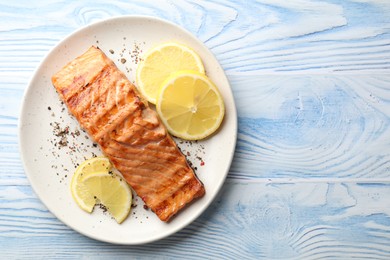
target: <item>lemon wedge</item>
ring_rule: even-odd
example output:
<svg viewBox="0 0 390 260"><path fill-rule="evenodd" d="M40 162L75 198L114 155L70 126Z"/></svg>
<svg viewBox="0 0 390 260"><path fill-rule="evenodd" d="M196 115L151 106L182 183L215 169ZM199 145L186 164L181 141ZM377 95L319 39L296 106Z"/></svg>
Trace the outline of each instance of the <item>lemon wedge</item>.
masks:
<svg viewBox="0 0 390 260"><path fill-rule="evenodd" d="M196 53L190 48L184 45L173 42L166 43L161 44L149 50L138 65L136 73L136 84L142 95L151 103L156 104L156 100L161 84L173 73L182 70L193 70L204 74L204 67L201 59L197 53Z"/></svg>
<svg viewBox="0 0 390 260"><path fill-rule="evenodd" d="M87 212L91 213L96 203L96 200L93 195L89 192L88 188L83 184L83 179L91 175L99 173L104 173L108 174L108 173L112 166L108 158L102 157L97 157L85 161L78 166L72 178L70 187L73 198L79 207Z"/></svg>
<svg viewBox="0 0 390 260"><path fill-rule="evenodd" d="M199 140L207 137L216 131L220 126L224 116L225 111L223 99L214 83L204 74L194 71L179 71L167 78L161 86L157 99L156 109L161 119L171 134L178 137L188 140Z"/></svg>
<svg viewBox="0 0 390 260"><path fill-rule="evenodd" d="M83 183L88 189L91 194L99 200L101 204L103 204L111 215L118 223L122 223L126 219L129 214L131 207L132 197L132 193L128 185L125 180L121 177L115 174L108 174L103 172L87 176L83 181Z"/></svg>

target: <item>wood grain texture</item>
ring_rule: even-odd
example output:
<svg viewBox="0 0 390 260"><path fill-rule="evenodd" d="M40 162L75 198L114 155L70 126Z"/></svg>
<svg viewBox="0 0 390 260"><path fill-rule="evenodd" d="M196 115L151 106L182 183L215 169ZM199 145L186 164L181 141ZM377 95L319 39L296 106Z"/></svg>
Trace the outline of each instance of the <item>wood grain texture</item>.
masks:
<svg viewBox="0 0 390 260"><path fill-rule="evenodd" d="M230 76L232 84L241 87L234 90L239 117L239 135L235 160L231 170L230 178L321 178L367 178L380 181L389 179L390 154L387 148L390 143L390 88L388 84L390 77L386 75L369 75L337 76L333 75L255 76Z"/></svg>
<svg viewBox="0 0 390 260"><path fill-rule="evenodd" d="M385 259L390 258L390 201L386 198L390 196L390 184L351 183L272 183L228 181L214 203L200 218L177 234L157 242L142 246L118 246L94 241L74 232L62 224L43 208L39 200L32 194L16 187L1 188L0 193L2 198L4 194L13 199L12 211L8 212L8 217L1 220L2 255L6 257L21 256L26 249L37 258L91 257L101 258L114 256L124 258L128 257L143 258L157 257L176 258L184 255L186 259L198 259L204 257L211 259L247 259L251 258L284 259L306 259L335 258L342 259L353 257L360 259L366 258ZM23 215L31 216L27 222ZM4 205L3 198L0 205Z"/></svg>
<svg viewBox="0 0 390 260"><path fill-rule="evenodd" d="M255 259L390 259L390 156L388 147L390 142L390 2L385 0L318 1L314 0L182 1L0 1L0 259L83 258L116 258ZM226 71L234 93L239 117L239 128L237 148L228 179L218 197L203 215L189 226L178 233L160 241L142 246L119 246L98 242L85 237L65 226L49 212L32 191L21 164L18 146L17 126L23 94L34 71L48 51L62 39L82 26L110 17L130 14L155 16L178 24L194 34L210 48Z"/></svg>

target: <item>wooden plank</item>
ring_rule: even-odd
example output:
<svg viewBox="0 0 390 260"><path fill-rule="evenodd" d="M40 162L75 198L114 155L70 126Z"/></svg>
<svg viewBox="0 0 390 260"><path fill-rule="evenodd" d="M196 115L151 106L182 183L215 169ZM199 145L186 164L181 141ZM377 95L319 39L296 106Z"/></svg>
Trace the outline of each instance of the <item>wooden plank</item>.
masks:
<svg viewBox="0 0 390 260"><path fill-rule="evenodd" d="M115 0L109 5L105 3L95 3L89 7L80 2L59 1L51 4L36 4L38 8L27 8L14 3L0 5L0 9L7 10L1 28L0 53L3 49L6 55L0 57L0 68L10 70L15 69L35 68L39 58L58 41L76 29L80 27L111 16L128 14L153 15L177 23L196 35L214 52L228 73L256 72L301 73L346 72L358 73L362 71L380 73L388 72L390 59L389 24L390 3L385 1L349 1L334 3L327 1L300 1L293 3L282 1L248 1L244 6L241 2L227 1L207 1L196 3L189 1L178 1L173 3L161 0L157 6L150 1L134 1L123 3Z"/></svg>
<svg viewBox="0 0 390 260"><path fill-rule="evenodd" d="M245 75L229 76L234 92L239 118L239 133L236 153L230 177L247 179L260 178L368 178L389 180L390 153L387 148L390 144L390 87L388 83L390 79L389 75L283 75Z"/></svg>
<svg viewBox="0 0 390 260"><path fill-rule="evenodd" d="M136 257L143 258L158 257L195 259L204 258L232 259L243 258L289 259L354 258L389 259L390 253L390 184L344 183L324 183L320 182L298 183L237 182L228 181L216 200L201 217L189 226L175 235L151 244L140 246L120 246L97 242L74 232L65 226L44 209L28 188L12 187L0 187L1 212L0 225L0 238L3 248L0 252L2 258L22 258L27 255L32 255L36 258L91 257ZM31 217L25 219L26 214Z"/></svg>

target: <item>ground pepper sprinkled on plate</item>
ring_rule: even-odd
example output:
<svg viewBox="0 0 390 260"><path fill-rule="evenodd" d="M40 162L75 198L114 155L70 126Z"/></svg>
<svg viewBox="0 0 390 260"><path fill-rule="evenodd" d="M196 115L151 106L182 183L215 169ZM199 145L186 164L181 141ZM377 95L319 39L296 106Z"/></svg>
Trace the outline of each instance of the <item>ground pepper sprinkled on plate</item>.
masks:
<svg viewBox="0 0 390 260"><path fill-rule="evenodd" d="M97 157L96 153L91 153L91 148L92 149L96 150L97 146L90 143L88 135L81 135L81 133L86 131L66 122L65 118L72 117L61 100L59 107L55 106L48 106L47 111L55 116L52 122L49 123L51 130L51 134L47 140L52 145L47 149L43 149L42 145L39 150L44 153L45 157L49 158L51 157L53 163L51 167L56 175L60 177L60 183L64 183L69 174L69 166L56 164L56 160L64 156L70 159L74 167L77 168L80 162L92 157Z"/></svg>
<svg viewBox="0 0 390 260"><path fill-rule="evenodd" d="M186 157L188 165L195 171L199 170L198 169L196 165L200 166L204 166L205 164L204 156L206 152L205 151L205 145L197 141L189 141L178 138L174 138L177 144L179 149Z"/></svg>
<svg viewBox="0 0 390 260"><path fill-rule="evenodd" d="M106 213L108 210L108 208L104 205L100 203L98 204L99 208L103 210L103 213Z"/></svg>
<svg viewBox="0 0 390 260"><path fill-rule="evenodd" d="M142 53L142 49L139 44L138 44L134 42L133 47L131 51L129 51L130 57L132 58L132 62L135 64L137 64L141 61L142 61L141 55ZM142 43L145 44L145 42Z"/></svg>

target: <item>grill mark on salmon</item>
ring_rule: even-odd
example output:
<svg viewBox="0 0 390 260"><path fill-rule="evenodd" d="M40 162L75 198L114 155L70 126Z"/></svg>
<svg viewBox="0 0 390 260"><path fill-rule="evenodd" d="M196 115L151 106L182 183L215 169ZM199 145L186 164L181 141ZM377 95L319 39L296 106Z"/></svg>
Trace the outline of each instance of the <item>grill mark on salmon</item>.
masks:
<svg viewBox="0 0 390 260"><path fill-rule="evenodd" d="M112 159L123 165L123 167L132 168L136 168L140 170L150 170L151 172L152 177L158 177L153 175L154 172L159 172L163 171L173 175L176 170L176 168L171 166L172 165L166 166L164 166L157 162L140 160L130 160L126 158L122 158L116 157L113 155L111 155ZM158 176L160 177L167 180L173 180L173 178L169 175L164 175L162 176Z"/></svg>
<svg viewBox="0 0 390 260"><path fill-rule="evenodd" d="M69 111L73 114L80 124L100 146L102 150L149 208L163 221L168 221L184 207L195 199L204 195L206 190L195 174L159 119L156 113L140 95L135 87L105 54L99 49L93 46L86 51L86 52L69 63L52 77L52 82L60 97L68 107Z"/></svg>
<svg viewBox="0 0 390 260"><path fill-rule="evenodd" d="M157 149L149 148L146 146L141 146L137 147L125 145L121 143L115 141L111 141L110 145L106 148L106 153L114 156L119 153L123 153L125 157L127 155L131 155L137 160L156 162L162 161L168 167L178 167L182 165L182 164L186 162L185 158L178 157L178 153L167 152L163 151L163 152ZM143 151L146 149L152 149L148 155Z"/></svg>
<svg viewBox="0 0 390 260"><path fill-rule="evenodd" d="M161 164L148 162L138 161L129 163L128 160L123 159L112 156L112 160L118 163L121 163L123 168L136 172L131 175L133 176L139 174L137 173L147 174L146 177L148 178L152 178L158 181L162 178L165 182L174 182L174 179L168 175L164 175L162 176L158 173L162 171L169 173L170 174L178 174L177 169L173 168L163 167L159 165Z"/></svg>
<svg viewBox="0 0 390 260"><path fill-rule="evenodd" d="M126 158L122 158L118 159L118 157L111 156L113 161L117 162L122 164L122 167L127 168L132 168L130 167L136 168L140 170L145 170L150 171L149 176L152 177L165 180L174 180L169 174L175 174L178 170L177 163L176 165L172 164L170 164L167 166L159 166L160 162L142 161L138 160L134 163L125 163L124 160L128 160ZM161 175L160 171L166 173L166 175Z"/></svg>

